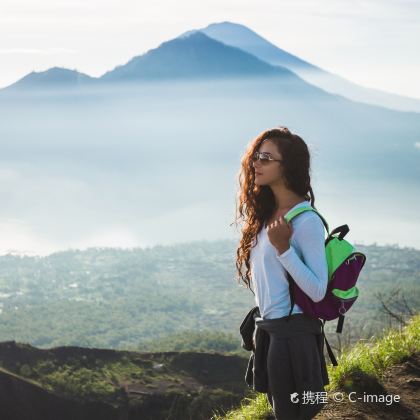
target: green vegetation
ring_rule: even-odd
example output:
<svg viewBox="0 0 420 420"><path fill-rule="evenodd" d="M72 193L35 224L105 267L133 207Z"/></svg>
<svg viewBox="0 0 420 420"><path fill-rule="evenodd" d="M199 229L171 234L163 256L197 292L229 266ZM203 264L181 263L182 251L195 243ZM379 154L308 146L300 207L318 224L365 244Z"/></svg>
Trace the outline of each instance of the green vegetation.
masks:
<svg viewBox="0 0 420 420"><path fill-rule="evenodd" d="M62 395L76 397L81 400L92 400L99 399L103 401L116 402L123 393L120 384L126 381L134 381L144 379L144 382L156 379L156 375L153 371L151 362L136 364L125 355L115 360L107 360L96 358L89 360L86 355L79 358L73 357L63 360L59 360L55 358L38 360L31 366L24 364L15 369L17 373L24 377L35 381L45 388ZM10 366L6 367L11 370Z"/></svg>
<svg viewBox="0 0 420 420"><path fill-rule="evenodd" d="M259 393L254 393L254 396L251 396L244 399L241 404L241 407L223 414L216 410L212 420L264 420L267 416L272 411L265 394Z"/></svg>
<svg viewBox="0 0 420 420"><path fill-rule="evenodd" d="M171 360L167 356L150 360L127 356L130 352L122 352L114 357L83 357L76 351L74 358L56 357L51 354L42 357L28 344L18 344L13 351L31 354L31 358L9 359L7 348L0 364L6 369L61 394L76 396L83 400L101 400L111 404L126 403L125 386L136 383L136 399L141 400L151 393L158 392L170 399L175 392L178 410L194 407L194 413L202 412L204 406L210 413L218 407L233 407L244 397L242 410L235 419L257 419L270 408L264 394L251 393L246 387L243 378L249 353L240 347L239 325L244 316L255 303L251 292L238 284L235 279L235 241L192 242L191 243L142 249L95 249L66 251L43 257L23 257L10 255L0 256L0 341L15 340L42 348L61 346L91 347L94 354L98 348L158 353L164 351L190 351L213 352L238 355L241 365L228 374L226 364L214 374L212 367L203 369L201 358L180 353ZM381 303L374 296L379 292L386 298L404 294L404 304L416 312L420 306L418 287L420 279L420 251L410 248L370 246L357 246L368 258L358 284L360 297L347 315L341 340L335 332L335 322L327 323L326 333L339 358L340 367L330 370L331 387L349 388L357 371L379 376L389 364L418 348L418 320L400 332L391 332L380 341L373 337L383 336L385 330L393 326L391 318L381 313ZM153 364L163 364L176 370L154 369ZM197 382L207 384L203 390L196 393ZM210 382L206 383L208 373L213 371ZM185 386L191 387L191 392L185 392ZM22 361L14 365L13 359Z"/></svg>
<svg viewBox="0 0 420 420"><path fill-rule="evenodd" d="M111 407L125 416L128 407L140 411L148 418L183 418L206 419L210 418L214 409L227 409L238 404L244 396L248 395L248 390L243 380L243 375L247 362L245 358L234 355L223 355L219 353L191 352L175 352L149 353L118 351L106 349L93 349L77 347L59 347L46 350L11 341L0 343L0 358L3 371L6 375L18 375L16 383L28 381L61 397L66 397L79 402L95 402L100 406Z"/></svg>
<svg viewBox="0 0 420 420"><path fill-rule="evenodd" d="M353 381L353 377L361 373L369 377L374 377L380 380L387 368L413 354L420 351L420 313L409 320L408 325L401 329L391 329L382 338L375 338L367 342L362 342L358 343L348 352L342 354L339 358L337 368L330 365L328 367L330 383L326 388L327 391L339 390L348 391L352 389ZM215 420L263 420L272 411L265 394L255 392L255 396L244 399L240 408L232 410L225 414L218 413L212 418Z"/></svg>
<svg viewBox="0 0 420 420"><path fill-rule="evenodd" d="M347 390L352 388L352 376L356 373L360 372L381 379L385 370L392 365L402 360L406 357L416 352L420 351L420 314L412 318L407 326L399 330L395 329L391 330L383 337L379 339L373 339L368 342L361 342L355 345L352 350L342 355L338 360L338 367L329 366L330 390L337 389Z"/></svg>
<svg viewBox="0 0 420 420"><path fill-rule="evenodd" d="M114 249L94 248L83 251L73 250L40 257L6 255L0 257L0 341L11 340L28 343L41 348L66 345L146 351L190 349L241 353L238 327L247 311L254 305L254 297L250 291L238 285L235 279L235 241L195 242L170 246L156 246L152 248ZM410 248L367 246L359 245L359 250L367 254L367 262L358 284L360 297L346 317L340 349L350 347L361 338L368 339L388 326L387 317L378 316L381 306L374 294L380 292L387 296L395 295L396 288L401 289L411 309L420 307L420 295L417 291L420 280L420 251ZM327 323L326 330L330 343L338 348L334 323Z"/></svg>
<svg viewBox="0 0 420 420"><path fill-rule="evenodd" d="M243 356L247 356L248 352L239 347L240 339L232 334L209 330L205 330L200 332L192 331L188 331L167 335L169 336L159 339L144 341L141 346L141 351L151 351L155 352L164 351L199 351L235 354Z"/></svg>

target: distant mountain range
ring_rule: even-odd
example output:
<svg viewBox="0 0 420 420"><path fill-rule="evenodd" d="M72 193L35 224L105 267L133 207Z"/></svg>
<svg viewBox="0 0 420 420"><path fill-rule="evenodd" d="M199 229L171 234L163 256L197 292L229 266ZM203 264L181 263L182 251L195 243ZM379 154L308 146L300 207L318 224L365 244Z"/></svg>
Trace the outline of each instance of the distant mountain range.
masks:
<svg viewBox="0 0 420 420"><path fill-rule="evenodd" d="M88 85L101 85L116 82L123 83L144 80L193 79L255 77L268 77L272 76L287 77L296 81L300 79L296 74L285 68L272 65L263 61L251 54L233 46L229 46L213 39L198 30L187 35L179 37L163 43L158 47L132 59L124 65L119 66L98 78L93 78L76 71L56 67L43 72L32 72L8 88L17 89L44 88L71 87L80 87Z"/></svg>
<svg viewBox="0 0 420 420"><path fill-rule="evenodd" d="M387 107L399 110L420 112L420 100L409 98L359 86L324 70L279 48L243 25L227 22L212 24L202 29L185 32L175 39L169 40L139 56L134 57L124 65L120 65L98 78L91 77L78 71L55 67L43 72L32 72L3 90L8 92L17 90L22 91L37 89L42 90L50 88L83 88L87 86L101 86L116 82L122 83L138 81L152 81L176 79L211 79L253 77L280 77L295 82L300 78L311 84L331 93L341 95L353 100Z"/></svg>
<svg viewBox="0 0 420 420"><path fill-rule="evenodd" d="M292 72L283 68L277 68L236 47L228 46L209 37L203 33L196 31L187 36L177 38L163 43L157 48L151 50L143 55L135 57L126 64L104 74L100 79L104 81L123 81L141 79L186 78L226 77L283 75L296 78Z"/></svg>
<svg viewBox="0 0 420 420"><path fill-rule="evenodd" d="M365 87L349 81L337 75L331 73L293 55L278 47L243 25L228 22L210 24L206 27L198 30L214 39L229 45L234 46L255 56L262 60L275 66L282 66L294 72L307 81L331 93L336 93L356 101L387 107L404 111L416 111L420 112L420 100ZM187 33L192 33L195 31L188 31Z"/></svg>

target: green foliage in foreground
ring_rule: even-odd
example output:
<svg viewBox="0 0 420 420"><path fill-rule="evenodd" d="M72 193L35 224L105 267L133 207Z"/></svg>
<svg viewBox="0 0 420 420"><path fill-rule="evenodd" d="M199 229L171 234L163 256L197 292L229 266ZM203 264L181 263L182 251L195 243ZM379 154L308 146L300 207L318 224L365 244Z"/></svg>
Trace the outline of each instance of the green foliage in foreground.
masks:
<svg viewBox="0 0 420 420"><path fill-rule="evenodd" d="M218 413L213 416L211 420L264 420L267 416L272 410L269 404L265 394L261 393L255 393L254 397L245 398L241 404L241 408L234 410L230 411L224 415Z"/></svg>
<svg viewBox="0 0 420 420"><path fill-rule="evenodd" d="M351 378L354 373L361 372L374 377L381 379L386 369L414 353L420 351L420 313L409 321L408 325L401 329L392 329L385 335L381 338L374 338L367 342L360 342L353 347L349 352L342 354L338 360L338 365L336 368L329 364L328 369L330 383L326 388L327 391L332 391L338 389L348 390L352 382ZM272 411L265 394L259 393L255 393L254 397L244 399L240 408L229 412L225 415L216 414L212 420L263 420Z"/></svg>
<svg viewBox="0 0 420 420"><path fill-rule="evenodd" d="M330 381L329 390L340 389L347 389L350 385L352 374L361 371L366 374L381 379L386 369L392 365L402 360L406 357L420 350L420 313L410 320L407 326L399 330L395 329L390 330L385 336L379 339L372 338L369 342L360 342L353 347L351 351L342 355L338 360L338 367L329 366L329 375Z"/></svg>

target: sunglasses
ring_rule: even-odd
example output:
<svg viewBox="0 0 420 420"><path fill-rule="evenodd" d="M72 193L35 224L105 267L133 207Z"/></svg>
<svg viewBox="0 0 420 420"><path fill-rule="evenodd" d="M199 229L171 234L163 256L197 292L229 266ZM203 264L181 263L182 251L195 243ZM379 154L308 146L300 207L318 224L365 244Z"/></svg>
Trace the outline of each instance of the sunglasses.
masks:
<svg viewBox="0 0 420 420"><path fill-rule="evenodd" d="M275 159L267 152L261 152L255 151L252 158L253 162L255 162L258 160L260 160L262 164L266 164L271 161L283 162L283 160Z"/></svg>

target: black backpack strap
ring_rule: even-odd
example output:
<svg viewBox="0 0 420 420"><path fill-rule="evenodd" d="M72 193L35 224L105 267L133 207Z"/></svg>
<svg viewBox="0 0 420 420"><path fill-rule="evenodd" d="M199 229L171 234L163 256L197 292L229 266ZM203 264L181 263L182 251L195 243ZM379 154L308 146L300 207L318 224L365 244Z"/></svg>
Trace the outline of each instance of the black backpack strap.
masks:
<svg viewBox="0 0 420 420"><path fill-rule="evenodd" d="M323 337L325 341L328 354L331 362L333 366L338 366L338 363L329 343L325 335L324 328L325 322L327 321L323 320L321 324L321 328ZM287 277L289 285L289 291L291 303L291 308L288 316L287 321L289 321L291 316L294 305L294 300L293 285L294 281L291 275L287 272ZM342 329L342 324L344 321L344 316L340 314L339 325L341 321L341 327ZM342 322L341 320L342 317ZM337 328L338 330L338 325Z"/></svg>
<svg viewBox="0 0 420 420"><path fill-rule="evenodd" d="M325 335L324 329L325 321L324 319L322 322L322 334L324 338L326 345L328 354L331 362L333 366L338 366L338 365L337 361Z"/></svg>
<svg viewBox="0 0 420 420"><path fill-rule="evenodd" d="M292 313L295 302L294 299L293 285L294 281L290 274L287 271L287 278L289 285L289 292L291 304L291 306L287 320L288 321L289 321Z"/></svg>
<svg viewBox="0 0 420 420"><path fill-rule="evenodd" d="M345 316L341 314L340 313L339 317L336 330L337 333L342 333L343 325L344 322L344 318Z"/></svg>

